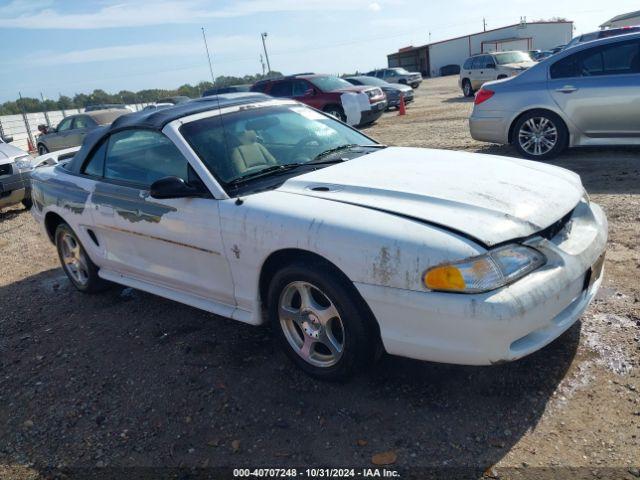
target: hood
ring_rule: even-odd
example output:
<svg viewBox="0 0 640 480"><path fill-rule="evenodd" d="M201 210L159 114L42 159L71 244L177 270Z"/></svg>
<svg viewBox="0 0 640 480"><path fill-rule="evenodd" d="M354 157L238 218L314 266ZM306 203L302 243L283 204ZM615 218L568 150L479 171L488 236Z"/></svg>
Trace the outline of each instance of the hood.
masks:
<svg viewBox="0 0 640 480"><path fill-rule="evenodd" d="M380 88L385 92L389 91L390 92L395 92L397 95L401 92L405 93L412 92L413 90L412 86L401 84L395 84L391 85L391 84L387 86L377 87Z"/></svg>
<svg viewBox="0 0 640 480"><path fill-rule="evenodd" d="M13 145L4 143L0 143L0 162L6 163L5 160L11 159L18 156L23 156L28 155L28 153Z"/></svg>
<svg viewBox="0 0 640 480"><path fill-rule="evenodd" d="M354 92L358 93L375 88L380 88L366 85L352 85L354 86L332 90L332 92Z"/></svg>
<svg viewBox="0 0 640 480"><path fill-rule="evenodd" d="M412 218L447 228L471 237L488 246L531 235L549 226L572 210L582 198L583 189L579 176L567 170L535 162L489 155L426 149L390 147L345 162L289 179L277 189L288 193L315 197L362 206Z"/></svg>

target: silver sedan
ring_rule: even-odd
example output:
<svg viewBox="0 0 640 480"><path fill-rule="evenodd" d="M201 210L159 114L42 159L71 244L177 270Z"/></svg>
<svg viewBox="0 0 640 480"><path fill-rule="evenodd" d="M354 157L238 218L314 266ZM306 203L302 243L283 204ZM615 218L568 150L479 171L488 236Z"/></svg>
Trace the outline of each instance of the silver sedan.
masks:
<svg viewBox="0 0 640 480"><path fill-rule="evenodd" d="M581 146L640 145L640 33L626 35L589 42L561 52L543 61L516 77L487 83L477 93L469 123L471 136L477 140L502 144L513 144L522 156L534 159L548 159L556 156L568 147Z"/></svg>

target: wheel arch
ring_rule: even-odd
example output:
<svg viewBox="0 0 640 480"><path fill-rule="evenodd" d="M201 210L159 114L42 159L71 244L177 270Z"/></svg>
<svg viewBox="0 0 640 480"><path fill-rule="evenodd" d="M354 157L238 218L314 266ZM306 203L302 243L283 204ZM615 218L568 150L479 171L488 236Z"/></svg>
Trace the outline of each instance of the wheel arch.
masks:
<svg viewBox="0 0 640 480"><path fill-rule="evenodd" d="M44 226L50 241L55 244L55 233L58 226L62 223L68 223L64 218L57 213L52 211L46 213L44 220Z"/></svg>
<svg viewBox="0 0 640 480"><path fill-rule="evenodd" d="M287 248L272 252L265 260L261 267L258 282L258 291L259 301L261 305L266 306L268 301L268 292L271 281L276 273L285 266L293 263L302 261L308 263L321 263L327 266L346 281L353 287L352 292L355 300L370 321L372 326L375 330L377 338L381 343L380 326L372 311L365 300L355 286L350 278L335 264L321 255L307 250L295 248Z"/></svg>

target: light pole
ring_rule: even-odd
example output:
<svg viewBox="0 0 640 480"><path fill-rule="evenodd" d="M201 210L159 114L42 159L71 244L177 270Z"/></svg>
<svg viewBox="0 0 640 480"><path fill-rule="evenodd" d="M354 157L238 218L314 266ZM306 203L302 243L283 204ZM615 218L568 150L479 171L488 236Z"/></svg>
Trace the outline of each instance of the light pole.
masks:
<svg viewBox="0 0 640 480"><path fill-rule="evenodd" d="M268 55L266 45L266 40L265 40L268 35L268 33L267 32L263 32L262 34L261 32L261 37L267 65L268 72L267 73L268 75L271 71L271 69Z"/></svg>
<svg viewBox="0 0 640 480"><path fill-rule="evenodd" d="M204 43L209 65L210 72L212 80L212 82L215 86L215 81L214 74L213 72L211 59L207 43L204 27L201 27Z"/></svg>

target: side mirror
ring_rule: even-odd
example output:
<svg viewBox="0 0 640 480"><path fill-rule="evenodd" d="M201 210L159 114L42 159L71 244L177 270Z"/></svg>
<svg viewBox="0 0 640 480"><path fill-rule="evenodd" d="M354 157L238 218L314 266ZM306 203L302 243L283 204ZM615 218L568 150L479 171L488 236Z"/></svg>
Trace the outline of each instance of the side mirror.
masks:
<svg viewBox="0 0 640 480"><path fill-rule="evenodd" d="M4 136L6 137L2 137L2 139L5 143L9 143L13 142L13 137L11 136Z"/></svg>
<svg viewBox="0 0 640 480"><path fill-rule="evenodd" d="M157 199L184 198L204 196L205 191L201 188L187 184L180 177L170 176L159 179L152 184L150 188L150 196Z"/></svg>

